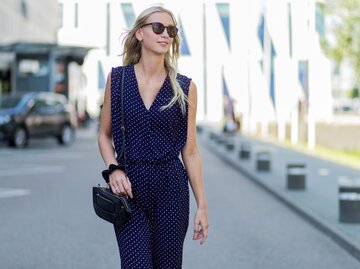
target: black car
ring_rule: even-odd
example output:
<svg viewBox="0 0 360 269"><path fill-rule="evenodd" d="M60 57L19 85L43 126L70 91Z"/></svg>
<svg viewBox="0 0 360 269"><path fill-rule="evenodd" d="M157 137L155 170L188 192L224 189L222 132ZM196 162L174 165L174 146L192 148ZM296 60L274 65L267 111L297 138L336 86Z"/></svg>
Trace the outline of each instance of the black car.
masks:
<svg viewBox="0 0 360 269"><path fill-rule="evenodd" d="M15 147L23 147L27 146L29 138L34 137L54 136L60 144L67 145L73 141L76 127L76 117L73 109L69 104L66 97L63 95L51 92L31 92L20 95L0 96L0 140L4 140L8 141L9 145Z"/></svg>

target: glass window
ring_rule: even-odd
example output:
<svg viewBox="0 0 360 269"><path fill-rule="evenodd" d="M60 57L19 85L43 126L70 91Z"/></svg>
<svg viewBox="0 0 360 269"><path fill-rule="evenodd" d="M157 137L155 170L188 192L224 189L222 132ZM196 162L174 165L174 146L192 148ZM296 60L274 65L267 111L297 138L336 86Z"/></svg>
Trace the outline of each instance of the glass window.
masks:
<svg viewBox="0 0 360 269"><path fill-rule="evenodd" d="M100 60L98 63L98 88L100 89L104 89L105 87L105 78L103 69Z"/></svg>
<svg viewBox="0 0 360 269"><path fill-rule="evenodd" d="M307 100L308 94L308 60L303 60L305 61L299 61L298 64L298 78L301 85L304 91L306 98Z"/></svg>
<svg viewBox="0 0 360 269"><path fill-rule="evenodd" d="M190 55L190 51L188 45L184 30L182 23L180 19L180 18L178 19L179 25L179 31L181 42L181 50L180 50L182 55Z"/></svg>
<svg viewBox="0 0 360 269"><path fill-rule="evenodd" d="M48 75L49 71L48 65L45 61L41 61L36 59L23 59L19 61L18 70L18 72L20 77L30 77L28 76L35 77L44 77Z"/></svg>
<svg viewBox="0 0 360 269"><path fill-rule="evenodd" d="M0 98L0 107L1 109L14 108L20 103L21 99L21 97L13 97L8 96Z"/></svg>
<svg viewBox="0 0 360 269"><path fill-rule="evenodd" d="M292 56L293 47L292 42L292 18L291 7L291 3L288 3L288 26L289 42L289 54L291 58Z"/></svg>
<svg viewBox="0 0 360 269"><path fill-rule="evenodd" d="M258 37L261 45L264 50L264 37L265 23L265 19L263 14L261 17L261 20L258 27Z"/></svg>
<svg viewBox="0 0 360 269"><path fill-rule="evenodd" d="M316 23L316 30L320 36L324 36L325 32L324 11L324 4L322 3L316 3L315 9Z"/></svg>
<svg viewBox="0 0 360 269"><path fill-rule="evenodd" d="M74 17L75 15L74 22L74 26L76 29L79 25L79 20L78 22L79 18L79 14L78 14L79 12L78 7L78 3L75 3L75 12Z"/></svg>
<svg viewBox="0 0 360 269"><path fill-rule="evenodd" d="M37 112L42 113L46 112L47 107L46 100L45 100L41 98L37 99L36 99L34 103L33 110Z"/></svg>
<svg viewBox="0 0 360 269"><path fill-rule="evenodd" d="M222 23L223 29L225 33L226 38L228 45L229 49L230 47L230 13L229 4L227 3L219 3L217 4L216 4L219 15Z"/></svg>
<svg viewBox="0 0 360 269"><path fill-rule="evenodd" d="M63 26L63 20L64 22L63 13L64 11L63 10L64 6L63 8L63 3L59 3L59 11L58 9L59 15L59 21L60 25L59 25L61 29Z"/></svg>
<svg viewBox="0 0 360 269"><path fill-rule="evenodd" d="M106 14L106 55L109 56L110 54L110 5L111 4L107 3Z"/></svg>
<svg viewBox="0 0 360 269"><path fill-rule="evenodd" d="M21 0L21 12L24 18L28 18L28 6L26 0Z"/></svg>
<svg viewBox="0 0 360 269"><path fill-rule="evenodd" d="M51 96L52 95L42 95L35 100L35 104L34 107L35 111L40 112L38 113L52 114L57 113L63 110L64 110L64 105L61 101L56 98Z"/></svg>
<svg viewBox="0 0 360 269"><path fill-rule="evenodd" d="M127 26L128 29L131 29L135 21L135 14L134 12L132 3L122 3L121 5Z"/></svg>

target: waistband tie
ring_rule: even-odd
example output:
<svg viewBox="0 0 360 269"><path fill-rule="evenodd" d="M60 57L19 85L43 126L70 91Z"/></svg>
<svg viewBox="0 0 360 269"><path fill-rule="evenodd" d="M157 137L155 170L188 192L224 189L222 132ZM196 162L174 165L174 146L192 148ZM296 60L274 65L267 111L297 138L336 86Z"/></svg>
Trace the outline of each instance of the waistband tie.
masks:
<svg viewBox="0 0 360 269"><path fill-rule="evenodd" d="M180 160L179 157L180 156L172 156L170 157L158 160L143 160L131 159L127 158L126 161L127 164L143 164L158 165L165 164L171 162L171 161ZM118 162L123 164L124 162L124 160L122 159L120 160L118 160Z"/></svg>

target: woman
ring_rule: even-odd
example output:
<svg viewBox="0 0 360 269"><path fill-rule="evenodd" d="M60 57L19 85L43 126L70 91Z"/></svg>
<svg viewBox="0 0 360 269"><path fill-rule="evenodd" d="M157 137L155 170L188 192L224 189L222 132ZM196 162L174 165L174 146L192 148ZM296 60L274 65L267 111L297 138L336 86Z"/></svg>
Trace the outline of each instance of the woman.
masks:
<svg viewBox="0 0 360 269"><path fill-rule="evenodd" d="M189 215L189 180L197 203L193 239L204 243L208 233L208 220L206 202L204 191L201 159L196 140L196 119L197 89L191 79L177 73L177 60L179 56L180 41L177 32L175 16L168 10L158 5L144 10L137 19L133 28L128 33L125 39L123 59L124 67L113 68L107 79L98 140L100 152L108 168L111 164L119 165L110 175L110 185L114 194L127 194L132 210L132 219L122 228L115 228L122 268L181 268L182 262L183 244L188 227ZM119 86L122 72L125 72L124 83L124 108L125 146L127 175L122 170L124 158L117 158L122 150L120 94ZM180 151L184 166L179 158Z"/></svg>

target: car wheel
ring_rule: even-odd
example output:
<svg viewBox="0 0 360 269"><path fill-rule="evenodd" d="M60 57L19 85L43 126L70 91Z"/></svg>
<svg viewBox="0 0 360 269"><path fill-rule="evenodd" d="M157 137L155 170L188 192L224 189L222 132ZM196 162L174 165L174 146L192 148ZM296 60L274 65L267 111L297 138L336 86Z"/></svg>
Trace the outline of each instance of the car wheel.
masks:
<svg viewBox="0 0 360 269"><path fill-rule="evenodd" d="M73 143L74 137L74 130L67 124L62 126L60 133L58 137L58 140L59 144L64 145L69 145L72 141Z"/></svg>
<svg viewBox="0 0 360 269"><path fill-rule="evenodd" d="M16 128L10 140L10 146L11 146L19 148L23 148L27 146L28 142L28 137L26 131L24 127L22 127L20 126Z"/></svg>

